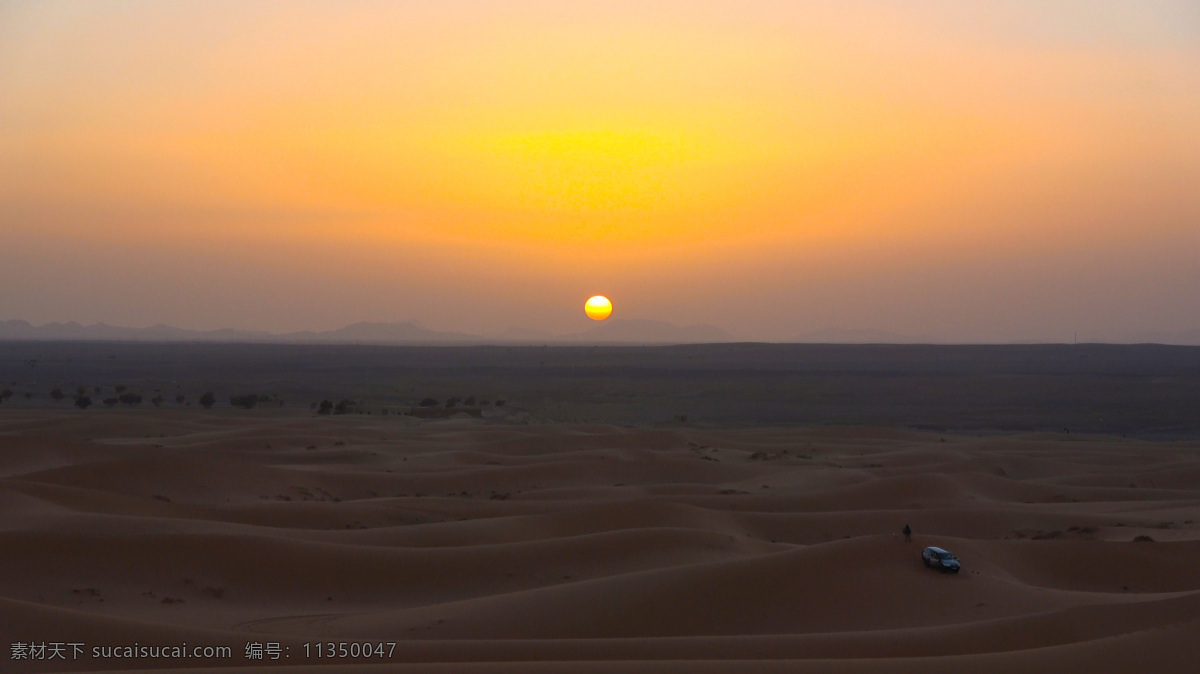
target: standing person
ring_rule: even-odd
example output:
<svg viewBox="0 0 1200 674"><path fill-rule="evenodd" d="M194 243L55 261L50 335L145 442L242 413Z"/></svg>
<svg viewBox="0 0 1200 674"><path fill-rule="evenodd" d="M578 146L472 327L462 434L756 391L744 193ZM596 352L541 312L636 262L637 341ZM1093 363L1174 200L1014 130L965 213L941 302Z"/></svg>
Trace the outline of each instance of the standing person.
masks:
<svg viewBox="0 0 1200 674"><path fill-rule="evenodd" d="M909 525L906 524L903 530L904 537L906 542L911 542L911 537L912 531Z"/></svg>

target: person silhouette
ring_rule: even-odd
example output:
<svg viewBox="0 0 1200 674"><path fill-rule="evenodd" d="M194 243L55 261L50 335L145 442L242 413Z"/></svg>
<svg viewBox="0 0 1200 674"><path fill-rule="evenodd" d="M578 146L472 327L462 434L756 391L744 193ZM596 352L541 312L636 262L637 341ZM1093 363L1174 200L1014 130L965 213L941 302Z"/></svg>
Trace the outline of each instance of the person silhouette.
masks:
<svg viewBox="0 0 1200 674"><path fill-rule="evenodd" d="M906 542L911 542L911 537L912 531L910 525L906 524L903 530L904 537Z"/></svg>

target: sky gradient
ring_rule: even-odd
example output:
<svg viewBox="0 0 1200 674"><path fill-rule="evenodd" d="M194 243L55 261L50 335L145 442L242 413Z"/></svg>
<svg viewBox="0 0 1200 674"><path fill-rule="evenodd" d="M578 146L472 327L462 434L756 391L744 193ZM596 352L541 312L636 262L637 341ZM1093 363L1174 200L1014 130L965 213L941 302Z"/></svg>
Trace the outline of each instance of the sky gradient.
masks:
<svg viewBox="0 0 1200 674"><path fill-rule="evenodd" d="M7 2L0 4L0 319L317 331L357 321L417 321L429 328L492 334L510 327L559 332L588 328L582 302L595 293L612 298L615 316L713 324L745 339L782 340L822 328L871 328L950 341L1097 340L1200 328L1200 4L1180 2L606 2L245 3L241 2Z"/></svg>

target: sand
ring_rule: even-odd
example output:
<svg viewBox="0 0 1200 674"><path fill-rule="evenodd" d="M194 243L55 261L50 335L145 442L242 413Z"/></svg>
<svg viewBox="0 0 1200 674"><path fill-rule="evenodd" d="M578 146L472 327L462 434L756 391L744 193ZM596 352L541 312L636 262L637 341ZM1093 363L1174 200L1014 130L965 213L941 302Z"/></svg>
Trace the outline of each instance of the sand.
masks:
<svg viewBox="0 0 1200 674"><path fill-rule="evenodd" d="M4 661L3 672L138 671L184 667L236 673L284 665L298 672L561 672L828 672L1198 671L1200 639L1200 444L1066 434L967 435L855 427L754 429L644 428L570 424L511 426L472 420L413 422L378 416L321 417L298 411L8 410L0 418L0 631L5 643L83 643L84 655L65 660ZM94 646L134 645L229 645L232 657L217 659L92 658ZM315 643L389 643L390 658L316 658ZM953 550L963 561L960 575L925 569L920 551L930 544ZM247 660L246 643L280 644L279 661ZM907 522L915 530L911 544L899 534Z"/></svg>

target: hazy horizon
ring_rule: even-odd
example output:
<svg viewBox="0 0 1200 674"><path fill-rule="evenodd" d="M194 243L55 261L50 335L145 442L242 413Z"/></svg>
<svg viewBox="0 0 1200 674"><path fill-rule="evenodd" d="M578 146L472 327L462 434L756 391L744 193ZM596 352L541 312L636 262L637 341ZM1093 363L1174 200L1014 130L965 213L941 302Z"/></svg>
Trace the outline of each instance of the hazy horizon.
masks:
<svg viewBox="0 0 1200 674"><path fill-rule="evenodd" d="M124 326L101 323L84 324L77 321L53 322L37 325L18 319L0 319L0 340L139 342L233 342L293 344L371 344L388 345L516 344L573 346L595 344L627 345L733 343L792 344L888 344L920 346L987 345L1109 344L1116 345L1156 344L1183 346L1200 346L1200 331L1125 333L1102 338L1074 333L1066 339L1024 338L1001 340L958 340L937 338L933 335L898 333L867 328L829 328L796 334L784 339L757 339L726 331L708 324L681 325L653 319L626 319L616 318L577 331L553 332L514 327L475 333L431 329L417 321L385 322L360 321L328 330L274 331L221 328L210 330L193 330L162 323L138 326Z"/></svg>
<svg viewBox="0 0 1200 674"><path fill-rule="evenodd" d="M268 3L11 2L0 5L0 320L288 332L332 330L360 321L415 322L431 330L491 335L512 328L560 334L592 329L582 304L593 293L613 299L614 317L712 325L746 340L782 341L826 329L870 329L953 342L1106 341L1200 330L1200 7L1194 2L880 2L853 3L612 2Z"/></svg>

